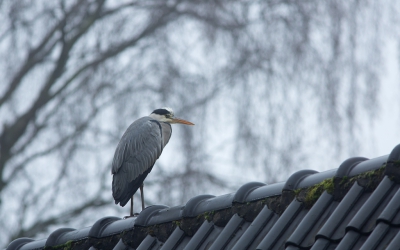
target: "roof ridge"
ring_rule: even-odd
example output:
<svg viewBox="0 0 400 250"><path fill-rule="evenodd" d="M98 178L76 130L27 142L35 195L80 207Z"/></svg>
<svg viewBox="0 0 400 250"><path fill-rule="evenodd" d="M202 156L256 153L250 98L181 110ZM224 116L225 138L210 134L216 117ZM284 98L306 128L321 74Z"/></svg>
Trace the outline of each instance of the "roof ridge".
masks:
<svg viewBox="0 0 400 250"><path fill-rule="evenodd" d="M363 204L369 203L379 206L376 200L384 194L394 195L400 182L400 144L392 150L391 154L371 159L360 157L349 158L337 168L322 172L311 170L301 170L291 175L286 182L281 182L268 185L258 182L252 182L242 185L236 192L219 196L205 195L196 196L189 200L185 205L173 207L159 205L149 206L136 217L124 219L116 217L104 217L95 222L93 226L81 229L61 228L51 233L47 239L41 240L34 240L26 238L19 238L10 243L7 249L30 249L60 246L64 245L73 248L78 248L95 246L104 249L111 249L122 244L137 248L146 238L150 246L161 244L169 241L172 234L176 244L185 244L204 228L204 234L201 239L209 237L216 237L208 243L223 246L230 243L225 239L218 239L219 236L226 237L233 234L238 230L242 230L240 236L250 237L245 229L254 224L253 231L260 233L265 231L264 237L254 241L264 246L276 244L293 245L306 244L308 248L314 244L321 244L323 238L331 243L342 239L344 231L340 234L335 231L329 232L321 226L344 221L337 219L342 208L346 211L354 207L346 201L358 201L359 208L346 223L346 230L359 230L359 223L364 223L363 219L357 219L357 213L373 213L374 209L370 208L363 208ZM385 223L390 225L394 215L385 210L380 217L376 217L374 223ZM252 244L244 238L236 240L239 246L248 246ZM400 206L399 202L391 201L389 195L385 201L393 207ZM291 232L283 243L280 236ZM313 225L318 225L323 228L317 232ZM400 217L398 222L393 222L395 226L400 226ZM274 237L275 241L271 242L268 237ZM291 229L287 229L289 221ZM308 239L308 243L304 243L304 239ZM309 236L311 230L313 237Z"/></svg>

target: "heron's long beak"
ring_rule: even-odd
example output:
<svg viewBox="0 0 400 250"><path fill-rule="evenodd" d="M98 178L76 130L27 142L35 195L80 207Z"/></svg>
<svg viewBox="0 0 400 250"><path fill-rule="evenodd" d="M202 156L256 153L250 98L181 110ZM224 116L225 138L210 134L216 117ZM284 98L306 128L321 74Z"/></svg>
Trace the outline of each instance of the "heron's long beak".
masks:
<svg viewBox="0 0 400 250"><path fill-rule="evenodd" d="M172 122L170 123L176 123L188 125L196 125L186 120L178 118L172 118L171 120Z"/></svg>

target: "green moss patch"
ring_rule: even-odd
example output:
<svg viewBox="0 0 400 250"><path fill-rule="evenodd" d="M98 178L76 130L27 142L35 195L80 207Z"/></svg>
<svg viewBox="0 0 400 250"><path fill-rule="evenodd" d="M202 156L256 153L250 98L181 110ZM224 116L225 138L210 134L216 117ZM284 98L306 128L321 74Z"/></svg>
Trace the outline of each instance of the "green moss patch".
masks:
<svg viewBox="0 0 400 250"><path fill-rule="evenodd" d="M329 178L309 188L307 194L305 198L305 201L306 205L311 205L315 203L322 194L325 190L326 191L331 194L332 194L334 189L333 178Z"/></svg>
<svg viewBox="0 0 400 250"><path fill-rule="evenodd" d="M304 202L304 203L307 208L312 207L313 204L317 201L324 191L326 191L331 194L333 193L334 189L334 178L328 178L330 179L326 179L319 183L307 188L295 190L294 193L296 194L296 198L300 201Z"/></svg>
<svg viewBox="0 0 400 250"><path fill-rule="evenodd" d="M364 187L367 191L371 191L375 189L379 184L383 178L385 173L386 165L387 164L383 164L380 168L375 170L369 171L353 177L349 179L350 180L346 183L348 187L351 183L351 185L357 181L360 186Z"/></svg>
<svg viewBox="0 0 400 250"><path fill-rule="evenodd" d="M60 250L69 250L73 249L72 246L73 241L71 240L72 241L67 241L67 242L61 245L50 247L46 247L43 249L48 250L57 250L55 249Z"/></svg>
<svg viewBox="0 0 400 250"><path fill-rule="evenodd" d="M323 181L310 187L299 189L292 191L298 200L304 202L306 207L308 208L312 207L322 194L325 191L334 196L334 200L340 200L346 195L349 190L354 184L356 182L361 186L365 188L367 192L372 191L376 188L384 177L385 173L386 164L384 164L378 169L365 172L351 178L346 176L339 178L335 177L323 180Z"/></svg>

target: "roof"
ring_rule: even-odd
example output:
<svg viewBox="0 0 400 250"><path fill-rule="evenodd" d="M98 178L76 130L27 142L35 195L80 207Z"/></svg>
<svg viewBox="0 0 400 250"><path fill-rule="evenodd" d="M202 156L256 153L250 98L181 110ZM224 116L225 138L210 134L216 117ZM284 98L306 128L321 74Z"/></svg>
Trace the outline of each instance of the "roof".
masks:
<svg viewBox="0 0 400 250"><path fill-rule="evenodd" d="M19 238L10 243L7 249L50 249L55 246L70 249L113 249L117 250L134 249L291 249L397 249L400 244L400 144L388 155L372 159L356 157L344 161L338 168L323 172L311 170L302 170L295 173L286 181L269 185L257 182L248 183L239 188L236 192L220 196L202 195L193 198L184 205L173 207L159 205L149 206L136 217L125 219L114 217L103 217L89 227L80 229L61 228L51 233L47 239L37 240L26 238Z"/></svg>

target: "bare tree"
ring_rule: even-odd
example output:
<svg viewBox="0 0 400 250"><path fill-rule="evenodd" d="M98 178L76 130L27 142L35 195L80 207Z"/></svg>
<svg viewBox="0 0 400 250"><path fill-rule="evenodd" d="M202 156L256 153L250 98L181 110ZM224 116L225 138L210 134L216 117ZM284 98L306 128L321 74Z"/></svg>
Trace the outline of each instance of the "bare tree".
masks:
<svg viewBox="0 0 400 250"><path fill-rule="evenodd" d="M298 167L300 163L309 164L309 152L301 149L326 134L326 143L335 143L336 152L356 150L357 118L363 112L372 117L376 109L380 72L380 54L383 17L391 2L370 1L362 4L357 1L262 1L258 2L236 1L141 1L107 2L103 0L59 1L0 1L0 62L2 83L0 87L0 114L2 126L0 132L0 230L9 234L0 235L0 243L4 244L17 237L36 237L62 225L79 227L90 224L105 214L120 214L123 210L113 204L111 193L110 161L119 138L132 121L158 107L166 105L173 107L176 113L196 123L195 129L179 128L157 165L158 174L150 175L147 184L153 192L147 203L179 204L198 194L224 192L241 181L226 182L232 175L214 171L221 165L232 165L232 172L242 173L244 168L266 175L257 181L273 182ZM311 124L316 133L308 133ZM168 187L175 192L162 192Z"/></svg>

